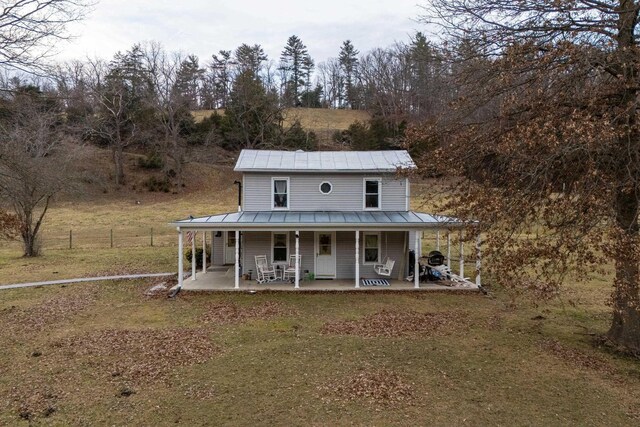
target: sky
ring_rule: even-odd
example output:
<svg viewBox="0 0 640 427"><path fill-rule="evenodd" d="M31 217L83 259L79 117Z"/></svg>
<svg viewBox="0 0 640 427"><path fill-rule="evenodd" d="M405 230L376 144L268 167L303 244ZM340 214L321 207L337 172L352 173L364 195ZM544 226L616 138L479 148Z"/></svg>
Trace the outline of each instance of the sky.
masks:
<svg viewBox="0 0 640 427"><path fill-rule="evenodd" d="M308 48L310 55L318 63L337 56L342 42L348 38L360 52L364 53L373 48L390 46L396 41L408 41L410 36L424 27L416 21L421 11L419 5L426 0L323 0L310 2L302 0L271 0L267 1L249 0L99 0L86 19L69 27L75 39L58 47L58 59L62 60L95 57L109 59L118 51L125 51L137 42L160 41L168 51L198 54L203 64L218 50L233 50L242 43L262 45L270 59L277 60L289 36L296 34Z"/></svg>

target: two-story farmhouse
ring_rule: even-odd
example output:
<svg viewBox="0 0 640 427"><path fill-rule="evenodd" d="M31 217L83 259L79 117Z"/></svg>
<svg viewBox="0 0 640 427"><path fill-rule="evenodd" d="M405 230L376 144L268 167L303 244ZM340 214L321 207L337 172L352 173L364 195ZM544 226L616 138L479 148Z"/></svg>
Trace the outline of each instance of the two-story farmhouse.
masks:
<svg viewBox="0 0 640 427"><path fill-rule="evenodd" d="M242 275L250 272L255 280L261 267L256 265L257 257L265 258L269 265L285 269L292 258L296 260L296 273L290 277L294 288L299 288L304 278L346 280L358 289L362 279L384 276L395 281L405 279L410 271L418 271L418 256L410 256L410 250L421 253L421 232L426 229L448 231L465 225L455 219L410 211L410 184L407 172L417 167L406 151L340 152L323 152L242 150L234 170L242 173L241 202L237 212L183 220L173 222L179 233L179 286L183 287L183 233L190 232L194 249L199 238L193 238L193 232L203 232L202 242L210 242L212 251L210 261L214 266L233 265L234 288L240 288ZM420 287L417 273L414 277L415 287ZM391 267L389 271L380 270L381 264ZM207 260L203 259L205 272Z"/></svg>

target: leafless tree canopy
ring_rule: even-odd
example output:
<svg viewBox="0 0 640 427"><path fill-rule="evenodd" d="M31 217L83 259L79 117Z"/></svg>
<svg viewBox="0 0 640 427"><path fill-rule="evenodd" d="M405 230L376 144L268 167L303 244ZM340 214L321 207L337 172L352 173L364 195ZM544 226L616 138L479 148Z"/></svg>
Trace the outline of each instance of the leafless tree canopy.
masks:
<svg viewBox="0 0 640 427"><path fill-rule="evenodd" d="M1 2L0 21L0 64L6 67L24 70L43 67L43 60L51 55L54 51L54 44L59 40L68 38L67 28L68 24L81 19L90 2L83 0L14 0Z"/></svg>

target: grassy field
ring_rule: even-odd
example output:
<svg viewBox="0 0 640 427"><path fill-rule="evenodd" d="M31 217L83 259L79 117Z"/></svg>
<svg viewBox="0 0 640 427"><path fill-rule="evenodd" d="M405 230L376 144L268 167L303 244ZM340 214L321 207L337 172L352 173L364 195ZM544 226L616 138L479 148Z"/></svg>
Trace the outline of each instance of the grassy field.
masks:
<svg viewBox="0 0 640 427"><path fill-rule="evenodd" d="M141 281L4 291L0 303L0 318L5 326L0 338L0 424L73 425L439 425L633 425L640 422L640 368L637 362L612 355L592 346L588 332L605 329L609 312L601 303L608 290L603 285L569 289L577 303L566 308L556 303L541 309L508 307L503 296L435 294L181 294L176 300L142 295L151 283Z"/></svg>
<svg viewBox="0 0 640 427"><path fill-rule="evenodd" d="M557 300L537 308L527 304L513 305L510 298L494 287L490 298L479 294L467 295L427 293L225 294L181 293L176 300L143 294L159 280L85 284L0 291L0 408L0 425L414 425L636 425L640 423L640 366L637 361L618 356L594 344L594 336L607 330L611 310L604 303L611 289L606 278L595 278L585 285L569 284ZM175 269L175 232L165 225L169 219L234 210L236 191L230 171L221 168L203 175L216 184L178 195L137 192L110 193L94 199L57 202L49 213L44 235L63 234L71 228L95 238L98 231L118 227L165 230L167 241L156 248L143 245L100 249L87 246L71 250L47 250L41 259L23 259L16 244L0 246L0 283L119 273L170 271ZM414 186L415 194L426 192L428 184ZM429 209L417 198L411 205Z"/></svg>
<svg viewBox="0 0 640 427"><path fill-rule="evenodd" d="M297 119L306 130L315 132L321 143L331 143L333 132L345 130L352 124L357 121L362 122L367 122L370 118L369 112L361 110L324 109L308 108L290 108L284 110L284 126L288 127ZM200 110L191 112L197 123L215 112L219 114L225 114L223 109L216 110Z"/></svg>

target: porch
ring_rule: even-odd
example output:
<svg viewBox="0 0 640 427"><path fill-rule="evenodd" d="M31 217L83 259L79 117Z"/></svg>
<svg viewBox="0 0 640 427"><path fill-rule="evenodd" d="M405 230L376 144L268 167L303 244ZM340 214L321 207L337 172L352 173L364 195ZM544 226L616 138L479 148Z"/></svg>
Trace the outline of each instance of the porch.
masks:
<svg viewBox="0 0 640 427"><path fill-rule="evenodd" d="M198 271L195 277L184 278L182 290L226 292L231 291L306 291L320 292L343 291L355 291L353 279L313 280L301 280L297 289L290 282L280 281L258 284L255 279L249 280L240 279L239 287L235 286L234 266L223 269L219 267L209 268L206 272ZM413 281L388 279L389 286L362 286L357 290L386 291L477 291L479 287L475 285L459 286L448 286L440 283L430 282L421 282L420 287L416 288Z"/></svg>
<svg viewBox="0 0 640 427"><path fill-rule="evenodd" d="M207 247L207 234L211 235L212 248L217 236L225 236L225 264L233 263L233 267L224 274L213 274L209 279L206 270L207 258L205 250L201 251L204 269L199 289L305 289L319 290L428 288L435 286L439 289L449 289L453 287L419 281L421 276L410 272L420 272L421 237L422 231L428 229L440 236L440 230L446 232L446 258L446 274L442 276L455 282L455 289L479 288L480 282L480 238L476 238L475 281L464 276L463 239L459 240L460 252L458 273L454 275L451 270L451 233L476 224L451 218L410 211L406 212L247 212L234 213L217 215L172 222L178 232L178 287L193 290L198 280L195 259L191 259L192 279L183 279L183 233L191 245L192 254L196 254L196 245L201 239L203 248ZM292 282L260 284L243 278L247 273L255 275L257 271L254 260L257 256L269 258L272 265L290 258L297 260L289 268L295 272ZM388 279L390 286L366 286L361 279ZM377 263L385 263L385 259L391 261L391 270L387 269L386 274L375 270ZM402 280L411 276L411 282ZM211 262L216 257L213 250ZM437 250L440 245L438 236Z"/></svg>

